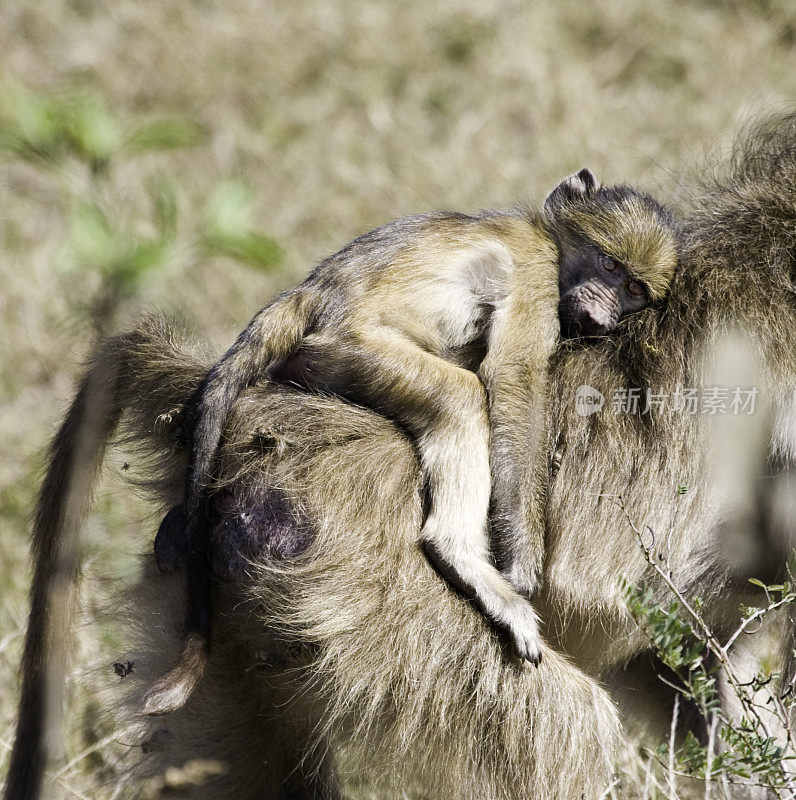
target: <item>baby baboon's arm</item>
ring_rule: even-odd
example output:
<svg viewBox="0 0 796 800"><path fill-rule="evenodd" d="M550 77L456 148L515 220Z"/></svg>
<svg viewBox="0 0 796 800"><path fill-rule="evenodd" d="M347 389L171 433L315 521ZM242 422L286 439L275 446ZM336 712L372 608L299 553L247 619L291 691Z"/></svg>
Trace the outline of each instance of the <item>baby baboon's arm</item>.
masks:
<svg viewBox="0 0 796 800"><path fill-rule="evenodd" d="M540 258L535 264L518 266L517 285L504 306L496 310L487 355L480 372L488 390L490 423L490 457L492 480L492 540L498 566L514 588L529 599L538 588L544 557L544 503L547 481L546 458L544 444L549 393L548 362L559 336L557 254L552 242L540 251Z"/></svg>

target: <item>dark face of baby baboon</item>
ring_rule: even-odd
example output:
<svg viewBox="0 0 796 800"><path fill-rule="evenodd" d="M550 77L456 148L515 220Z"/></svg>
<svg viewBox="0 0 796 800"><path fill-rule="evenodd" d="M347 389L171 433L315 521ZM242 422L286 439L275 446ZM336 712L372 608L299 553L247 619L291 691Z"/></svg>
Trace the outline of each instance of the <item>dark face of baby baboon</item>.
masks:
<svg viewBox="0 0 796 800"><path fill-rule="evenodd" d="M672 216L649 195L627 186L602 187L588 169L584 169L560 184L546 200L544 210L546 219L559 248L559 311L562 333L565 337L600 336L612 331L624 316L639 311L666 293L677 260L678 235Z"/></svg>
<svg viewBox="0 0 796 800"><path fill-rule="evenodd" d="M649 291L643 283L635 279L627 266L601 251L585 239L580 246L571 248L562 254L559 285L561 297L559 307L559 314L563 335L569 338L597 336L605 334L613 330L622 318L647 306L650 301Z"/></svg>

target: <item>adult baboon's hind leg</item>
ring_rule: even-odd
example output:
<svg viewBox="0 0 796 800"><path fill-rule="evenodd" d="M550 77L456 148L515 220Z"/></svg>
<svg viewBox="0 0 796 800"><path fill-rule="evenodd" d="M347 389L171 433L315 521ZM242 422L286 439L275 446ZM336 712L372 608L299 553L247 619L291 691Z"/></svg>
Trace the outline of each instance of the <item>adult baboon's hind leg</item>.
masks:
<svg viewBox="0 0 796 800"><path fill-rule="evenodd" d="M271 639L259 621L250 615L250 606L241 603L241 582L218 583L218 613L225 623L219 627L205 678L182 710L156 720L139 717L140 697L179 645L180 610L184 592L183 576L162 574L149 557L139 586L126 599L125 608L133 608L137 619L131 627L142 637L137 650L126 655L134 665L133 672L117 688L126 694L127 713L136 716L143 756L137 767L137 778L157 796L170 796L169 791L194 800L339 800L335 771L326 748L314 736L318 711L310 706L293 670L300 667L302 655Z"/></svg>

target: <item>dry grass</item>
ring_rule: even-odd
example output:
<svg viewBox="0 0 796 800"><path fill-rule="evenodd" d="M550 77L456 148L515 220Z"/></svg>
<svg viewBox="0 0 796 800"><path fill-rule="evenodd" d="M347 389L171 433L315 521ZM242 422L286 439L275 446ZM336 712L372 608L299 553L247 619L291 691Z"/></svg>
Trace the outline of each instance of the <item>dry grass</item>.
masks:
<svg viewBox="0 0 796 800"><path fill-rule="evenodd" d="M704 143L721 144L748 117L796 98L796 25L790 0L742 2L667 0L641 5L625 0L547 3L506 0L267 2L244 0L182 2L66 0L6 0L0 6L0 77L47 89L77 82L96 90L123 119L158 112L182 112L201 121L209 136L199 148L122 163L113 175L112 211L134 224L143 212L145 175L162 168L178 176L183 217L194 215L212 186L228 175L243 175L257 188L257 225L275 237L288 253L282 271L267 275L218 259L154 275L136 303L166 309L221 347L274 290L293 281L319 259L355 235L400 214L442 207L465 210L537 199L566 172L588 164L605 179L637 182L666 194L684 168L701 160ZM2 394L0 496L0 774L4 768L15 699L16 671L28 580L26 529L44 444L62 411L92 329L76 303L96 282L90 272L64 272L69 210L52 180L35 169L0 160L0 390ZM102 494L88 534L93 575L118 575L152 539L153 521L129 491ZM106 797L92 782L111 752L104 747L64 770L64 796ZM101 735L90 695L83 685L73 712L66 755L74 757ZM112 654L114 632L89 626L78 642L82 666L99 657L96 642L102 637ZM88 674L86 684L114 680L110 668Z"/></svg>

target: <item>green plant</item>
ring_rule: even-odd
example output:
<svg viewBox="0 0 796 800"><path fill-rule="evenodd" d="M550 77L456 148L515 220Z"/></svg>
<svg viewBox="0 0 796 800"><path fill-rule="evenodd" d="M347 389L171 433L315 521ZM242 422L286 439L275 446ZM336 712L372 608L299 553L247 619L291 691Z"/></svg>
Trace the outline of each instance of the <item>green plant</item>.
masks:
<svg viewBox="0 0 796 800"><path fill-rule="evenodd" d="M640 528L630 517L622 499L618 499L647 562L666 588L669 598L660 600L651 587L643 584L633 586L623 579L621 586L630 613L649 638L655 652L672 673L662 679L676 690L679 696L692 704L707 723L708 742L701 742L690 730L678 748L673 740L660 746L652 755L668 773L704 780L708 797L710 784L715 782L763 787L777 798L796 798L796 739L793 728L794 686L783 684L783 675L762 662L753 676L740 676L731 656L733 647L742 634L753 634L761 622L778 610L796 604L796 587L789 573L789 581L769 586L753 578L750 582L762 591L765 602L759 607L742 606L739 626L724 643L714 634L702 615L702 601L697 597L687 598L677 586L665 559L653 552L654 542L647 544ZM741 714L731 713L719 700L718 684L721 679L733 695Z"/></svg>
<svg viewBox="0 0 796 800"><path fill-rule="evenodd" d="M131 207L123 183L115 175L124 163L139 156L195 146L204 140L204 131L194 120L176 116L130 121L118 117L97 94L79 86L38 93L14 82L0 87L0 153L43 169L52 179L58 201L69 221L64 263L68 270L99 278L86 310L98 328L105 327L121 303L136 295L146 277L169 268L184 268L207 256L224 256L259 269L272 269L282 260L282 251L272 239L254 230L252 192L240 179L224 180L212 191L203 211L186 224L179 221L179 188L174 178L161 170L143 173L148 203L145 208Z"/></svg>

